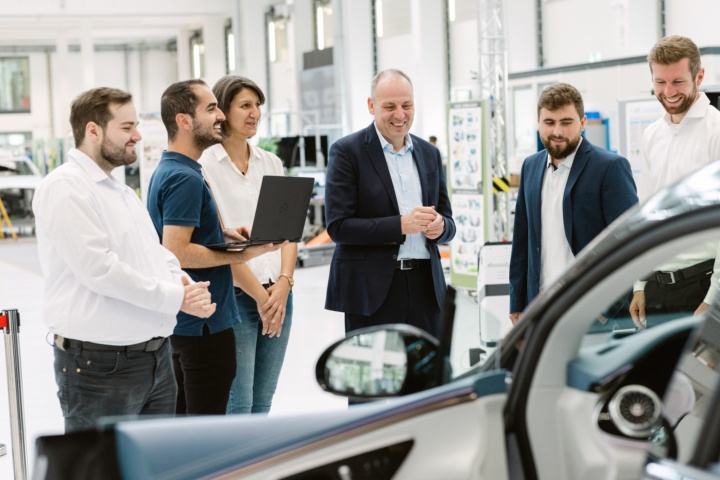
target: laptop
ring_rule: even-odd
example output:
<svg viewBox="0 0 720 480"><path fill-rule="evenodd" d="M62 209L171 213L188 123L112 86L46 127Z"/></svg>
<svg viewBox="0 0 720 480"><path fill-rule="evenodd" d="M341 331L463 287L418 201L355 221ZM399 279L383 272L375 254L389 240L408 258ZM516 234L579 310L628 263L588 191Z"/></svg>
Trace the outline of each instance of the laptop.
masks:
<svg viewBox="0 0 720 480"><path fill-rule="evenodd" d="M251 232L251 236L248 240L209 245L205 247L215 250L226 251L240 251L249 246L271 243L281 243L287 240L291 242L299 242L302 237L314 184L313 178L303 177L271 176L263 176ZM244 208L241 204L238 208Z"/></svg>

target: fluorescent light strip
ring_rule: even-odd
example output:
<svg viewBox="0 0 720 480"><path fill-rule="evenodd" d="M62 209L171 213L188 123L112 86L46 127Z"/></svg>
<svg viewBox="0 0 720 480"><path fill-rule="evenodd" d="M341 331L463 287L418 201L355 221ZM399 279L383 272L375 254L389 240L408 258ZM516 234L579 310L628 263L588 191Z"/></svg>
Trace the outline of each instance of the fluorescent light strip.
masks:
<svg viewBox="0 0 720 480"><path fill-rule="evenodd" d="M270 21L268 25L269 47L269 53L270 61L272 62L276 61L276 51L275 28L275 22Z"/></svg>
<svg viewBox="0 0 720 480"><path fill-rule="evenodd" d="M376 33L378 38L383 37L383 9L382 0L376 0Z"/></svg>
<svg viewBox="0 0 720 480"><path fill-rule="evenodd" d="M323 7L319 5L316 10L317 35L317 40L318 50L323 50L325 46L324 45L324 24Z"/></svg>

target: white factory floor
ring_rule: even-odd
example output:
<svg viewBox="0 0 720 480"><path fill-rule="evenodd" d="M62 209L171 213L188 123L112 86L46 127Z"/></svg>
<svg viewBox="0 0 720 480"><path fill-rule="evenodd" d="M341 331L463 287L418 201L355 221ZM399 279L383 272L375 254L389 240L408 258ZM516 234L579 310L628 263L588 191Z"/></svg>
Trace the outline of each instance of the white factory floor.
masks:
<svg viewBox="0 0 720 480"><path fill-rule="evenodd" d="M17 239L0 239L0 310L18 310L21 322L19 341L27 466L27 478L31 476L35 453L35 439L42 435L63 433L63 421L57 397L52 364L53 351L47 340L47 331L41 317L41 308L43 280L39 265L35 239L30 236ZM293 325L287 353L270 415L279 415L334 410L347 408L347 399L321 391L314 378L315 362L326 346L344 335L343 315L323 309L329 267L325 265L297 269L295 275ZM0 366L0 442L7 445L7 454L0 457L0 479L14 478L7 378L6 366ZM6 364L5 341L0 343L0 362Z"/></svg>

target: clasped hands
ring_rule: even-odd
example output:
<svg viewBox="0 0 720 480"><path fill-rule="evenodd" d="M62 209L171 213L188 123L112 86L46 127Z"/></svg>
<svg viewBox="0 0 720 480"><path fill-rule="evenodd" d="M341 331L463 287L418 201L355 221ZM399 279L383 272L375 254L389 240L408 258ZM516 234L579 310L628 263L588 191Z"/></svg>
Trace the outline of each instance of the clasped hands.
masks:
<svg viewBox="0 0 720 480"><path fill-rule="evenodd" d="M401 229L403 235L419 233L423 233L428 239L433 239L437 238L443 233L444 227L444 220L443 216L437 213L434 206L427 207L425 206L416 207L407 214L401 217Z"/></svg>
<svg viewBox="0 0 720 480"><path fill-rule="evenodd" d="M185 313L202 318L208 318L216 311L216 304L211 302L211 294L208 288L211 282L207 281L192 283L187 277L183 276L182 281L184 292L183 301L179 310Z"/></svg>
<svg viewBox="0 0 720 480"><path fill-rule="evenodd" d="M261 318L263 326L262 335L267 335L271 338L274 336L279 338L282 333L283 324L285 319L287 301L290 290L289 284L281 278L279 282L273 284L266 290L268 295L267 300L257 302L258 312Z"/></svg>

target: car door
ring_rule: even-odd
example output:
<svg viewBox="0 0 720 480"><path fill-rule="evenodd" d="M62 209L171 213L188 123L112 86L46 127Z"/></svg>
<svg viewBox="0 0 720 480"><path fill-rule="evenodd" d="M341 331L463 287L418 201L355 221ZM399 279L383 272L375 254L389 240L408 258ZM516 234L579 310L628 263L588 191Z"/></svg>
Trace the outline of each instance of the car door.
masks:
<svg viewBox="0 0 720 480"><path fill-rule="evenodd" d="M597 239L578 257L576 265L559 281L541 294L525 313L523 322L532 323L524 337L512 330L506 339L503 356L517 355L505 416L511 478L567 480L582 479L636 479L641 476L654 420L636 431L621 421L642 423L646 419L624 418L611 404L642 397L650 406L645 412L653 411L662 421L661 405L652 399L661 397L673 380L674 367L690 335L699 326L701 317L693 317L692 311L666 317L648 318L650 328L638 330L627 312L628 298L635 281L647 277L660 265L705 245L716 245L720 235L720 210L718 206L718 166L714 165L689 178L627 215Z"/></svg>

